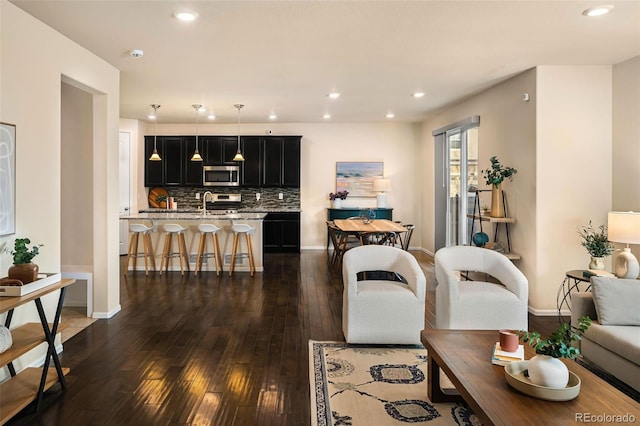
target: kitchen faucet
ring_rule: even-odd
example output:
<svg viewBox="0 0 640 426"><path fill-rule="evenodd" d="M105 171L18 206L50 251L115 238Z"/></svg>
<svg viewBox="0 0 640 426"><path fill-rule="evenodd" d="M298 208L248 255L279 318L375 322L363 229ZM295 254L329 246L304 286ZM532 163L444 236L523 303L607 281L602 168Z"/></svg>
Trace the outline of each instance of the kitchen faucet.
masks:
<svg viewBox="0 0 640 426"><path fill-rule="evenodd" d="M212 203L216 201L213 198L213 193L210 191L206 191L203 196L203 214L205 215L207 214L206 205L207 197L208 195Z"/></svg>

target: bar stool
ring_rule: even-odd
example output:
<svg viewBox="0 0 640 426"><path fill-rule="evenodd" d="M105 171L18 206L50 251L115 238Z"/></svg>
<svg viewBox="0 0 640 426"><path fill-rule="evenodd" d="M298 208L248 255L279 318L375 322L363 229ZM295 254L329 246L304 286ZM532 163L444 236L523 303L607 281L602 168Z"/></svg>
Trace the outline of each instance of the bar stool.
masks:
<svg viewBox="0 0 640 426"><path fill-rule="evenodd" d="M185 228L178 224L165 224L163 228L165 232L164 247L161 262L160 275L162 275L163 266L167 272L168 271L169 259L175 257L179 257L180 263L181 275L184 275L183 258L186 263L186 268L189 272L189 263L188 252L184 236ZM178 252L172 252L171 247L173 234L177 236L178 246Z"/></svg>
<svg viewBox="0 0 640 426"><path fill-rule="evenodd" d="M253 276L255 271L255 266L254 261L251 235L255 232L255 229L249 225L245 224L235 224L230 228L234 233L233 245L230 265L229 276L231 276L234 270L236 256L243 257L248 257L250 266L250 275ZM246 239L247 251L246 253L237 253L240 234L244 234Z"/></svg>
<svg viewBox="0 0 640 426"><path fill-rule="evenodd" d="M145 263L145 275L149 276L148 260L146 259L150 258L153 269L154 272L156 268L155 259L152 242L150 235L152 228L142 224L130 224L130 237L128 253L127 254L125 272L124 274L126 277L129 266L130 259L133 258L133 270L136 271L136 262L138 257L144 257ZM142 233L143 239L143 252L138 252L138 247L139 237Z"/></svg>
<svg viewBox="0 0 640 426"><path fill-rule="evenodd" d="M200 233L200 238L198 252L196 260L195 273L194 275L197 276L198 272L202 267L202 260L213 257L215 260L216 275L219 276L222 269L222 262L220 256L220 252L218 236L217 234L220 228L213 224L201 224L197 226ZM207 235L211 235L212 240L213 252L205 252L206 246Z"/></svg>

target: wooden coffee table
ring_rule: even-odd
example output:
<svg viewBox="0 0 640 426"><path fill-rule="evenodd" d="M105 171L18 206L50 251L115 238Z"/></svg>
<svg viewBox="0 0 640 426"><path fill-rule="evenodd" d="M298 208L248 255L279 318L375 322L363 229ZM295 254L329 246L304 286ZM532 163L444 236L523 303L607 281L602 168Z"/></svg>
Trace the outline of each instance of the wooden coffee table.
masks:
<svg viewBox="0 0 640 426"><path fill-rule="evenodd" d="M572 360L563 360L570 370L581 379L581 388L578 397L572 400L562 402L541 400L518 392L507 384L503 367L491 364L492 349L499 336L498 331L452 330L434 330L428 329L422 331L421 340L428 352L428 396L432 402L457 402L462 398L478 416L484 425L550 424L559 425L593 422L596 416L612 416L608 423L615 423L615 416L634 416L635 422L640 421L640 404ZM455 386L460 395L445 394L440 387L440 370L441 368ZM525 344L525 360L535 355L534 349ZM592 421L584 421L588 417ZM605 418L601 423L607 423Z"/></svg>

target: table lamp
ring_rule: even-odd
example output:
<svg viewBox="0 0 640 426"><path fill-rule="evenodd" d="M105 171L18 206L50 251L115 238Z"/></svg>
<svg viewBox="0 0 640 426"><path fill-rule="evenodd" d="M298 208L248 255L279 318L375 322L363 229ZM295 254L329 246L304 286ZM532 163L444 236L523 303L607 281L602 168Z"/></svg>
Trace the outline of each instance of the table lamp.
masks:
<svg viewBox="0 0 640 426"><path fill-rule="evenodd" d="M390 179L378 178L373 180L373 191L378 192L377 199L377 208L383 208L387 207L386 198L386 192L391 191L391 184Z"/></svg>
<svg viewBox="0 0 640 426"><path fill-rule="evenodd" d="M636 279L640 272L640 266L637 259L631 252L628 244L640 244L640 213L631 211L627 212L621 212L613 211L608 213L608 240L627 244L622 253L617 256L614 269L615 275L619 278L629 278Z"/></svg>

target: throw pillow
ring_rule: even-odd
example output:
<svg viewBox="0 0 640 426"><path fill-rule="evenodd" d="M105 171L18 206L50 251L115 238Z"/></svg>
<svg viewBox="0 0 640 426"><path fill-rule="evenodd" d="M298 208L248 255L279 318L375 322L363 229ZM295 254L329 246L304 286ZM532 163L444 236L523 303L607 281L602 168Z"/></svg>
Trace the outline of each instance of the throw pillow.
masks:
<svg viewBox="0 0 640 426"><path fill-rule="evenodd" d="M640 299L640 280L630 279L618 279L614 277L593 276L591 280L593 296L599 323L603 325L629 325L640 326L640 309L638 309L638 302Z"/></svg>

